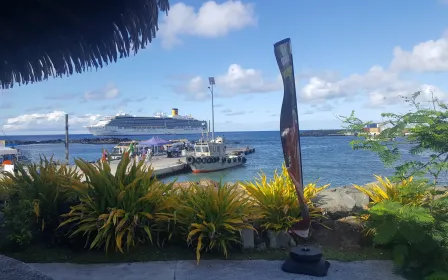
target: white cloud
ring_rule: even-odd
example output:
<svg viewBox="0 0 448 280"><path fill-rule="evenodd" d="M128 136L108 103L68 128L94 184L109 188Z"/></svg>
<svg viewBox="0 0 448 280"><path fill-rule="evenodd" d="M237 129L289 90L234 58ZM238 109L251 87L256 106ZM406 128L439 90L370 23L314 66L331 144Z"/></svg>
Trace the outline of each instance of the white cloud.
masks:
<svg viewBox="0 0 448 280"><path fill-rule="evenodd" d="M63 132L65 128L65 112L61 111L55 111L48 113L43 113L25 114L14 117L8 118L2 128L5 131L59 131ZM73 115L69 115L69 122L70 130L75 129L73 130L81 129L82 126L94 123L98 121L101 116L100 115L86 114L81 116Z"/></svg>
<svg viewBox="0 0 448 280"><path fill-rule="evenodd" d="M398 73L389 70L385 70L378 66L374 66L362 75L358 74L354 74L348 77L335 81L330 81L317 77L311 77L308 82L301 90L301 96L302 100L310 102L323 102L334 99L343 98L350 98L362 95L368 98L366 105L373 107L382 105L395 104L399 101L400 96L409 96L417 90L422 90L422 100L427 101L431 100L431 90L435 97L442 98L446 95L440 89L434 86L401 79Z"/></svg>
<svg viewBox="0 0 448 280"><path fill-rule="evenodd" d="M251 4L244 4L240 1L227 1L218 5L215 1L208 1L201 6L196 13L195 8L182 3L178 3L172 6L167 17L162 20L158 34L161 38L163 47L168 48L181 43L180 37L183 35L212 38L219 37L227 35L230 31L240 30L248 26L257 24L257 20L254 13L254 6Z"/></svg>
<svg viewBox="0 0 448 280"><path fill-rule="evenodd" d="M117 98L119 94L119 90L114 84L110 83L107 86L101 89L97 90L89 91L84 94L84 100L86 101L99 100L108 100Z"/></svg>
<svg viewBox="0 0 448 280"><path fill-rule="evenodd" d="M282 83L280 78L269 80L264 77L262 72L254 69L245 69L241 66L237 64L233 64L229 66L227 73L215 77L215 84L216 82L214 93L216 97L231 97L239 94L262 93L276 91L282 89ZM191 79L184 85L180 86L177 90L180 93L187 93L189 97L195 100L203 100L210 97L210 93L208 89L208 79L198 76Z"/></svg>
<svg viewBox="0 0 448 280"><path fill-rule="evenodd" d="M359 93L368 93L376 90L380 88L388 88L392 86L392 88L397 87L397 74L392 72L386 71L381 66L374 66L362 75L358 74L354 74L346 78L334 81L332 80L328 80L315 76L310 78L307 84L301 89L301 97L306 101L324 101L330 99L345 97Z"/></svg>
<svg viewBox="0 0 448 280"><path fill-rule="evenodd" d="M421 90L423 101L431 101L431 94L440 99L447 96L439 87L403 78L402 71L407 70L425 72L448 71L448 34L435 41L432 40L415 45L412 51L403 51L397 46L394 51L394 56L388 68L376 65L372 67L362 74L357 73L343 78L337 77L334 72L320 73L304 73L296 77L297 81L301 78L306 78L307 82L299 92L301 101L313 104L324 103L329 100L333 102L361 100L366 101L366 105L371 107L398 104L402 96L409 96L416 91ZM274 91L281 91L283 87L279 74L276 79L268 80L259 70L251 69L244 69L241 65L232 64L225 75L215 76L216 84L215 97L230 97L240 94L269 92ZM178 93L188 94L189 99L202 100L209 98L208 83L206 77L196 76L183 85L175 89ZM331 110L333 108L320 107L320 111Z"/></svg>
<svg viewBox="0 0 448 280"><path fill-rule="evenodd" d="M318 75L310 77L306 85L302 87L300 95L302 99L309 102L322 102L333 99L351 99L362 96L367 97L369 106L376 106L394 104L398 103L401 96L409 96L416 91L421 90L423 101L430 101L432 93L437 98L444 98L446 95L442 90L433 85L424 84L409 80L404 79L401 75L403 71L424 72L439 72L448 71L448 34L437 40L431 40L417 44L413 47L411 51L406 51L396 46L393 51L393 58L390 64L389 68L385 69L379 66L374 66L363 74L354 74L342 79L334 79L324 78Z"/></svg>
<svg viewBox="0 0 448 280"><path fill-rule="evenodd" d="M413 47L411 51L406 51L399 47L395 47L393 52L394 56L390 66L392 70L397 71L433 72L441 72L448 71L448 34L445 34L443 37L437 40L431 40L417 44Z"/></svg>

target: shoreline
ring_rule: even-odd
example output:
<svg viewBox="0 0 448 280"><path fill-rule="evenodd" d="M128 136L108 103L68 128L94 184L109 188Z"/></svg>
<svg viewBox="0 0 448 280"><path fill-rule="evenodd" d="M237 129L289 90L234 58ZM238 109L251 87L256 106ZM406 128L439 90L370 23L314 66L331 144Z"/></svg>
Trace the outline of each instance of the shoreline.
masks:
<svg viewBox="0 0 448 280"><path fill-rule="evenodd" d="M130 141L135 140L130 137L97 137L93 136L93 138L71 139L68 143L77 144L91 144L96 145L113 144L117 144L121 142ZM331 130L311 130L299 132L301 137L324 137L329 136L333 137L350 136L343 134L344 130L340 129L336 130L335 129ZM39 141L27 140L12 140L4 139L7 146L16 145L24 145L47 144L65 144L65 140L62 138L58 139L46 140ZM171 138L177 135L170 135ZM26 137L30 137L32 135L26 135ZM235 142L230 144L239 144ZM38 137L40 135L35 135Z"/></svg>

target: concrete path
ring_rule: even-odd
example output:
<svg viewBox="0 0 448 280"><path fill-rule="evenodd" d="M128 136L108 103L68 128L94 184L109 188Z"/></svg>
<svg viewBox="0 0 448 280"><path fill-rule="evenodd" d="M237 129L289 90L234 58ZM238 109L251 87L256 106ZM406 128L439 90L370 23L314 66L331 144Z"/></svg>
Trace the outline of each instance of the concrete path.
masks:
<svg viewBox="0 0 448 280"><path fill-rule="evenodd" d="M269 280L273 279L278 280L310 280L314 279L339 280L379 280L401 280L405 279L392 273L392 263L388 261L339 262L337 261L331 261L330 269L327 277L323 278L284 273L281 269L282 261L266 261L262 260L250 261L243 261L203 260L198 267L195 261L181 261L111 264L101 264L83 265L59 263L37 264L30 264L38 270L56 280L178 280Z"/></svg>

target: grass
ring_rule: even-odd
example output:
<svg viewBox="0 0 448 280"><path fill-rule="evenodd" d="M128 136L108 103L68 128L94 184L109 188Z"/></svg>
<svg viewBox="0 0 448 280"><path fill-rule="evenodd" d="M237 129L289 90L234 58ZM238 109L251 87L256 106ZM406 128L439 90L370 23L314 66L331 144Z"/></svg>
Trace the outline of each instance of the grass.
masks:
<svg viewBox="0 0 448 280"><path fill-rule="evenodd" d="M153 246L140 246L122 254L123 253L110 252L107 254L101 250L84 250L74 251L64 248L58 247L50 248L40 245L36 245L19 252L3 252L4 255L26 262L36 263L65 262L81 264L106 263L116 263L154 261L195 260L196 258L195 252L192 248L188 248L181 246L170 245L162 248ZM379 260L391 259L390 252L369 247L360 249L347 249L343 250L334 248L323 248L323 252L326 259L342 261ZM229 253L228 260L286 260L289 250L266 250L261 252L256 250L250 250L246 251L233 251ZM201 259L226 259L218 252L210 252L202 255Z"/></svg>

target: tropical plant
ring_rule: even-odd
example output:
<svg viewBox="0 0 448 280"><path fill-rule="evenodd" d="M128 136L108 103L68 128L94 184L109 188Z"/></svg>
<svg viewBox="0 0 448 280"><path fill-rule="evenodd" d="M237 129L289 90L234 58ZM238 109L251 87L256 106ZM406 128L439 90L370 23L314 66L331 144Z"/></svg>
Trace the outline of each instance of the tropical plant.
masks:
<svg viewBox="0 0 448 280"><path fill-rule="evenodd" d="M394 166L395 170L395 176L391 179L398 180L406 179L411 176L418 177L432 176L433 184L437 184L440 176L443 172L448 170L448 105L433 97L430 107L421 104L418 100L422 92L416 92L410 97L403 97L406 103L410 104L410 111L402 114L396 113L382 113L383 120L382 124L384 128L373 140L370 136L364 129L369 122L365 122L356 117L353 110L349 117L344 116L340 116L346 129L357 134L359 138L350 143L353 149L369 150L376 153L386 166ZM406 147L406 144L409 148L408 152L415 157L407 161L397 162L401 159L403 150L398 147ZM403 141L399 141L400 137L406 136ZM396 141L388 141L391 139L396 139ZM423 158L422 155L428 155Z"/></svg>
<svg viewBox="0 0 448 280"><path fill-rule="evenodd" d="M285 231L289 229L291 225L297 222L301 219L300 210L296 193L295 187L289 176L285 165L283 165L280 175L275 169L273 178L268 180L266 175L262 172L254 182L245 182L240 185L245 189L249 196L256 206L254 214L258 216L258 220L264 230ZM310 211L310 214L313 220L316 221L322 218L322 209L316 207L312 200L323 190L327 188L329 184L317 188L315 183L310 183L304 187L304 196Z"/></svg>
<svg viewBox="0 0 448 280"><path fill-rule="evenodd" d="M428 186L425 182L419 181L415 181L413 176L396 183L391 181L386 177L382 177L374 174L377 182L362 186L354 184L355 188L369 197L370 205L374 205L384 200L397 201L404 205L411 205L416 206L421 205L428 199L429 191Z"/></svg>
<svg viewBox="0 0 448 280"><path fill-rule="evenodd" d="M394 260L399 270L405 273L419 274L426 279L447 279L448 257L448 199L443 197L422 205L403 204L398 201L384 200L371 207L368 211L369 217L366 223L370 229L374 232L373 240L374 244L392 248Z"/></svg>
<svg viewBox="0 0 448 280"><path fill-rule="evenodd" d="M36 234L35 220L33 209L33 203L29 200L18 200L17 203L9 204L8 202L2 210L3 214L3 220L0 232L2 232L0 243L1 247L18 247L22 248L25 247L31 243Z"/></svg>
<svg viewBox="0 0 448 280"><path fill-rule="evenodd" d="M74 195L69 186L71 181L79 182L81 176L78 174L77 169L64 164L60 165L55 164L52 158L41 157L39 163L25 166L20 164L16 164L17 170L15 174L4 172L3 177L0 181L0 188L7 190L8 194L7 203L9 209L23 210L28 212L25 208L26 203L20 203L27 200L31 203L34 222L32 226L36 228L35 232L41 237L48 238L52 243L57 228L61 221L60 215L64 213L68 208L68 204L73 203L74 199ZM19 212L7 217L16 219Z"/></svg>
<svg viewBox="0 0 448 280"><path fill-rule="evenodd" d="M222 184L215 185L211 184L205 187L197 185L193 183L187 188L178 189L179 195L176 199L174 216L177 226L186 240L188 245L194 247L196 252L197 262L199 263L202 251L211 251L215 249L222 252L227 257L229 249L235 244L241 243L240 238L240 232L244 229L253 229L248 220L252 207L250 201L244 198L244 194L237 184L232 185Z"/></svg>
<svg viewBox="0 0 448 280"><path fill-rule="evenodd" d="M74 182L72 187L78 194L80 203L72 207L70 212L63 216L68 219L60 225L73 224L77 227L70 236L87 235L90 248L103 248L107 251L111 248L124 253L124 246L128 249L138 243L153 242L155 237L159 237L159 232L164 230L163 226L166 225L165 212L169 209L168 198L172 189L172 184L165 184L157 180L153 175L152 169L146 166L142 161L138 163L132 161L127 153L119 162L115 174L111 174L111 168L108 162L93 164L80 160L76 160L76 164L85 175L86 182Z"/></svg>
<svg viewBox="0 0 448 280"><path fill-rule="evenodd" d="M3 202L7 200L9 196L10 189L12 186L13 185L11 181L8 177L3 177L0 173L1 178L0 176L0 202Z"/></svg>

